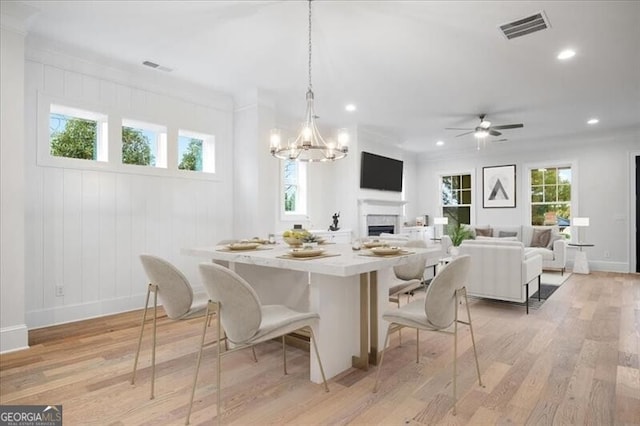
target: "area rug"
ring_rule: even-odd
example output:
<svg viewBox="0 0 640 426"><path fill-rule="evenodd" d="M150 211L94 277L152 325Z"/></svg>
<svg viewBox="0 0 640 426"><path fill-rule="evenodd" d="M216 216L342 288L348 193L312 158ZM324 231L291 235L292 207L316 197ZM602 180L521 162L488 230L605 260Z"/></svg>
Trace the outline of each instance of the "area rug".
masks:
<svg viewBox="0 0 640 426"><path fill-rule="evenodd" d="M549 299L553 294L572 274L566 272L562 275L561 272L542 272L541 279L540 290L541 292L539 301L537 291L529 296L529 309L539 309L545 301ZM525 303L512 302L506 301L481 298L485 301L498 303L515 305L524 307Z"/></svg>

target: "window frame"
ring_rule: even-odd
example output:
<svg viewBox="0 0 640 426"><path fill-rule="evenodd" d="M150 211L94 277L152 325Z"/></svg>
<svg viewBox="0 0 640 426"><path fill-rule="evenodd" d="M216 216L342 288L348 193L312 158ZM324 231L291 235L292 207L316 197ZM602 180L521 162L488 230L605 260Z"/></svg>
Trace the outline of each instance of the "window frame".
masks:
<svg viewBox="0 0 640 426"><path fill-rule="evenodd" d="M178 172L192 174L196 173L201 174L215 174L216 170L216 148L215 137L214 135L183 129L178 129L178 134L176 144L176 153L177 155L176 168ZM202 170L198 171L178 169L178 167L182 159L180 157L180 137L184 137L201 140L202 142Z"/></svg>
<svg viewBox="0 0 640 426"><path fill-rule="evenodd" d="M579 179L578 164L576 160L551 160L549 161L525 164L524 169L526 172L526 204L524 210L525 210L523 219L524 223L532 224L532 208L533 204L531 200L532 196L532 186L531 171L535 169L565 168L567 167L571 169L571 199L570 201L571 217L567 218L570 222L573 216L578 216L579 209L578 190L578 177ZM565 228L570 229L570 225Z"/></svg>
<svg viewBox="0 0 640 426"><path fill-rule="evenodd" d="M121 137L120 152L121 164L126 167L136 166L139 167L147 167L163 169L168 169L167 164L167 144L167 127L163 125L123 117L121 120ZM124 159L122 157L122 129L125 127L132 128L136 130L149 131L155 133L155 140L149 142L155 145L156 154L155 157L155 165L152 164L144 165L124 163ZM151 146L152 152L154 147Z"/></svg>
<svg viewBox="0 0 640 426"><path fill-rule="evenodd" d="M440 172L438 175L438 187L437 191L438 197L438 203L440 215L444 216L444 208L454 206L469 207L469 220L470 224L475 224L475 193L477 192L475 186L475 170L459 170L454 172ZM461 177L468 175L470 178L470 198L471 196L470 204L455 204L445 205L442 198L443 186L443 178L446 177L460 176ZM448 224L453 226L453 223Z"/></svg>
<svg viewBox="0 0 640 426"><path fill-rule="evenodd" d="M280 160L280 183L279 187L280 197L280 215L282 221L297 221L308 220L308 163L290 160ZM296 185L299 190L299 196L296 202L296 212L287 212L285 209L285 188L287 184L285 181L285 167L288 161L297 165L298 169L298 177Z"/></svg>
<svg viewBox="0 0 640 426"><path fill-rule="evenodd" d="M224 177L217 172L196 173L177 169L178 163L168 164L174 161L175 156L167 156L167 168L122 164L122 120L127 118L115 112L113 106L99 105L89 101L57 96L38 89L36 103L36 165L42 167L52 167L68 169L115 172L136 175L142 175L192 179L193 180L222 181ZM106 118L103 127L105 136L101 140L100 155L106 155L107 161L89 160L65 157L51 156L49 130L51 105L55 105L72 110L91 112ZM177 153L177 138L178 130L183 127L170 120L163 120L167 135L166 141L167 153L175 148ZM193 132L203 135L209 135L215 141L215 133L209 132ZM147 123L159 120L157 117L151 120L132 120ZM217 161L216 145L214 145L213 162ZM175 138L175 141L168 138Z"/></svg>

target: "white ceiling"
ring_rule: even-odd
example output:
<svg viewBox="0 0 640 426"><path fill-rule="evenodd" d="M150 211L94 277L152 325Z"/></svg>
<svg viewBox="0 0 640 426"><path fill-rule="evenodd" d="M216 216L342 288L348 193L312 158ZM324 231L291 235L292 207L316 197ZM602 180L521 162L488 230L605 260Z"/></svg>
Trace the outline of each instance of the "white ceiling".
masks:
<svg viewBox="0 0 640 426"><path fill-rule="evenodd" d="M502 131L508 142L493 145L492 149L551 140L579 141L593 135L640 127L640 1L326 1L313 1L313 85L320 122L340 127L354 124L397 137L393 142L410 151L427 152L466 150L476 145L472 135L455 138L459 132L444 127L475 127L478 123L477 115L485 112L494 124L524 123L524 128ZM307 2L297 1L56 1L23 1L39 10L30 22L28 32L87 50L132 67L147 59L175 70L170 75L239 96L257 87L274 100L280 121L289 116L302 121L307 83ZM499 25L542 11L546 14L552 28L509 41L498 30ZM572 60L561 62L555 56L566 47L578 52ZM356 113L348 113L343 108L350 101L358 106ZM585 124L591 116L601 119L597 127ZM436 147L436 140L443 140L446 147ZM146 72L161 72L144 68Z"/></svg>

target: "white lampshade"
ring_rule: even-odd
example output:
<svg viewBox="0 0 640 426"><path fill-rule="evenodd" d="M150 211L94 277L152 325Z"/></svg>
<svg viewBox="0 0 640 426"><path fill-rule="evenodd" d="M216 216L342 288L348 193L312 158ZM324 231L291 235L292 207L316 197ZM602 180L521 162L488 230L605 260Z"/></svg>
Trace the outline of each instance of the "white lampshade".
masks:
<svg viewBox="0 0 640 426"><path fill-rule="evenodd" d="M589 217L574 217L571 221L571 225L573 226L580 227L588 227L589 225Z"/></svg>
<svg viewBox="0 0 640 426"><path fill-rule="evenodd" d="M434 224L437 225L444 225L448 224L448 217L434 217Z"/></svg>

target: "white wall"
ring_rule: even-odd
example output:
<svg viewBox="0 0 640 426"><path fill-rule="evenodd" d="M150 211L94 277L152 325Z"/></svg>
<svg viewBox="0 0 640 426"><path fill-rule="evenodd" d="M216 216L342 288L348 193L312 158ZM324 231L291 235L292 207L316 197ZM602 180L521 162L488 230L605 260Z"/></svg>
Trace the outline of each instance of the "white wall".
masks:
<svg viewBox="0 0 640 426"><path fill-rule="evenodd" d="M181 256L180 248L211 244L227 236L233 224L232 147L233 114L231 98L163 76L152 70L145 70L127 72L59 50L35 39L28 46L26 68L26 223L26 317L27 325L32 328L114 313L142 307L147 281L137 256L143 252L165 257L186 273L194 286L198 288L197 259ZM38 138L48 139L48 114L42 114L42 99L50 99L89 105L109 114L110 129L119 129L122 118L142 119L167 126L170 138L179 128L215 135L217 160L215 177L208 179L189 175L122 165L113 168L53 167L38 164L36 153ZM64 296L56 296L56 286L63 286ZM110 132L110 144L117 144L114 135Z"/></svg>
<svg viewBox="0 0 640 426"><path fill-rule="evenodd" d="M24 33L14 28L9 28L3 12L2 19L0 43L0 77L1 81L0 100L0 257L0 352L15 350L27 347L28 339L24 316L25 288L25 229L24 138Z"/></svg>
<svg viewBox="0 0 640 426"><path fill-rule="evenodd" d="M472 150L468 156L446 159L431 160L423 156L419 165L418 183L421 187L419 202L421 210L431 215L440 215L438 177L442 174L464 171L473 171L473 179L475 214L471 222L478 224L495 224L508 225L526 223L529 217L527 200L528 192L526 187L528 166L570 162L574 164L573 177L577 197L572 204L573 215L590 217L590 227L585 230L585 239L596 246L587 250L591 268L597 270L627 272L631 269L629 248L631 236L629 211L629 189L633 176L629 166L629 154L640 146L640 133L636 130L579 142L550 141L545 147L533 145L517 150L511 149L505 153L498 146L479 151ZM482 167L516 164L517 208L482 209ZM570 248L570 259L574 253Z"/></svg>

